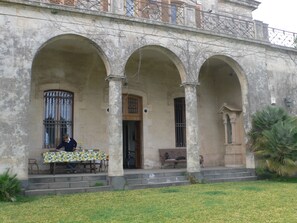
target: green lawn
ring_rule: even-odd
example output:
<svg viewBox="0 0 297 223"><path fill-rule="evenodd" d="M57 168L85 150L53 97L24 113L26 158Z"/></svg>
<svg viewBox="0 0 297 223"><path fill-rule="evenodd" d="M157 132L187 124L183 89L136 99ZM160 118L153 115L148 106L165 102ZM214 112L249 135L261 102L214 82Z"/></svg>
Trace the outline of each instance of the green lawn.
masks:
<svg viewBox="0 0 297 223"><path fill-rule="evenodd" d="M297 193L297 183L281 182L256 181L256 182L223 183L217 184L199 184L187 186L140 190L90 193L58 196L46 196L26 199L13 203L0 203L0 223L17 222L67 222L71 223L78 222L152 222L156 223L161 222L207 222L216 222L220 223L225 222L234 222L238 223L249 222L258 222L262 223L269 222L283 223L297 222L297 207L296 203Z"/></svg>

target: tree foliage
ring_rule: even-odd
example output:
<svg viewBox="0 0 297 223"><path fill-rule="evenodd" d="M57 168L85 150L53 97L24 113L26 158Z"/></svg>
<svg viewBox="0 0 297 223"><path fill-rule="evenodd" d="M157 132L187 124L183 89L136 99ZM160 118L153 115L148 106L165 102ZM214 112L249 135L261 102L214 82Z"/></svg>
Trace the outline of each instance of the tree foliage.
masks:
<svg viewBox="0 0 297 223"><path fill-rule="evenodd" d="M252 150L256 156L259 160L261 164L270 171L274 172L278 175L283 176L289 176L295 174L297 170L297 119L288 115L282 108L269 106L258 112L253 115L252 124L252 128L249 134L251 141L251 146Z"/></svg>

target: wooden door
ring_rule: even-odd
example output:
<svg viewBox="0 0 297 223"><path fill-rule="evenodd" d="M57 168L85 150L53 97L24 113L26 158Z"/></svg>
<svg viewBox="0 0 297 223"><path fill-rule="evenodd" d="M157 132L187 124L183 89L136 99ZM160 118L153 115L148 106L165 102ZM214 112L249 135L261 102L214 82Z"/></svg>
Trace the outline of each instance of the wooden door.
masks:
<svg viewBox="0 0 297 223"><path fill-rule="evenodd" d="M127 150L129 150L130 149L126 146L132 144L136 147L132 149L134 150L135 148L134 154L135 162L135 166L133 163L133 168L141 168L142 164L142 98L138 96L135 95L123 94L123 101L122 99L123 105L122 109L123 121L123 127L124 125L123 131L127 131L123 133L123 137L127 137L123 139L124 165L127 169L128 165L125 162L127 158ZM129 133L133 133L133 138L129 137Z"/></svg>

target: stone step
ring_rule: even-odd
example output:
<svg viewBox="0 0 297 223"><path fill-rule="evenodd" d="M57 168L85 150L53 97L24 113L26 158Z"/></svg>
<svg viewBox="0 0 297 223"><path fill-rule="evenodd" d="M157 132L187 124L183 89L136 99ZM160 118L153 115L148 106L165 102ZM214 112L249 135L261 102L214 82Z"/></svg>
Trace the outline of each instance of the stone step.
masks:
<svg viewBox="0 0 297 223"><path fill-rule="evenodd" d="M77 193L86 192L99 191L110 190L110 188L107 184L107 173L97 174L89 174L83 173L85 174L76 174L42 175L37 175L29 176L28 185L24 192L25 195L41 195L56 194Z"/></svg>
<svg viewBox="0 0 297 223"><path fill-rule="evenodd" d="M208 178L206 179L213 178L223 178L238 177L253 176L253 174L249 172L237 172L229 173L231 172L228 172L224 173L216 173L210 174L212 173L204 174L203 173L204 178Z"/></svg>
<svg viewBox="0 0 297 223"><path fill-rule="evenodd" d="M28 182L28 186L24 192L25 195L39 195L56 194L79 193L101 191L112 190L112 186L108 186L108 178L107 173L95 174L85 174L74 174L40 175L30 176ZM142 173L138 170L125 173L125 177L127 184L124 189L136 189L153 188L173 186L186 185L191 184L187 178L186 170L164 170L162 171L143 171ZM201 168L201 174L204 178L203 182L208 183L257 180L254 170L251 170L243 168L231 168L207 169Z"/></svg>
<svg viewBox="0 0 297 223"><path fill-rule="evenodd" d="M246 172L253 172L252 170L243 168L232 168L216 169L203 169L202 167L201 172L205 175L212 174L229 173Z"/></svg>
<svg viewBox="0 0 297 223"><path fill-rule="evenodd" d="M254 170L242 168L227 168L225 169L210 169L203 171L202 172L204 178L204 182L210 183L221 182L228 182L245 181L250 180L248 181L257 180L257 178Z"/></svg>
<svg viewBox="0 0 297 223"><path fill-rule="evenodd" d="M186 175L187 175L185 170L163 170L162 172L158 171L159 172L151 172L139 174L126 174L125 176L127 183L126 189L136 189L155 188L166 187L173 186L186 185L190 184L189 180L188 180Z"/></svg>
<svg viewBox="0 0 297 223"><path fill-rule="evenodd" d="M107 178L106 174L104 175L83 175L75 174L70 176L68 175L46 175L30 176L28 180L29 184L36 183L45 183L64 182L69 182L88 181L99 181L106 180Z"/></svg>
<svg viewBox="0 0 297 223"><path fill-rule="evenodd" d="M107 184L106 179L105 181L99 180L95 181L91 180L93 181L71 181L59 182L41 183L29 183L28 188L26 188L30 190L37 189L52 189L65 188L69 188L88 187L92 187L97 185L101 185L102 186Z"/></svg>
<svg viewBox="0 0 297 223"><path fill-rule="evenodd" d="M186 172L184 171L179 171L175 172L152 172L148 173L134 174L125 174L125 178L128 179L137 179L148 178L146 179L153 178L165 177L180 176L186 176Z"/></svg>
<svg viewBox="0 0 297 223"><path fill-rule="evenodd" d="M139 184L127 185L125 189L133 190L136 189L142 189L153 188L157 188L173 186L179 186L188 185L191 183L188 181L181 181L177 182L163 183L144 184Z"/></svg>
<svg viewBox="0 0 297 223"><path fill-rule="evenodd" d="M26 190L24 191L24 195L28 196L32 196L49 195L53 195L66 194L79 193L92 192L105 191L109 191L113 189L109 186L99 186L97 187L93 187L71 188L67 188L49 189L44 189Z"/></svg>
<svg viewBox="0 0 297 223"><path fill-rule="evenodd" d="M245 177L238 177L222 178L216 178L204 179L205 181L205 183L211 183L228 182L232 182L249 181L253 181L257 180L257 177L255 176L247 176Z"/></svg>
<svg viewBox="0 0 297 223"><path fill-rule="evenodd" d="M128 185L139 184L150 184L167 183L172 183L176 182L187 181L187 180L186 176L171 176L167 177L153 177L145 178L147 177L141 178L127 179L127 183Z"/></svg>

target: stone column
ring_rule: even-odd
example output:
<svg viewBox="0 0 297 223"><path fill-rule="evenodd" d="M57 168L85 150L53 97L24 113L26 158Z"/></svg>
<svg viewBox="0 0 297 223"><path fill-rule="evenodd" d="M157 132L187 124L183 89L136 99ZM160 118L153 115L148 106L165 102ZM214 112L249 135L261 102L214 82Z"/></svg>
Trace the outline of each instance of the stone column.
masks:
<svg viewBox="0 0 297 223"><path fill-rule="evenodd" d="M123 189L125 184L124 180L123 161L123 157L122 126L122 81L123 77L119 76L108 76L109 84L109 115L108 119L109 125L108 123L109 151L109 162L108 175L110 180L110 184L116 189Z"/></svg>
<svg viewBox="0 0 297 223"><path fill-rule="evenodd" d="M192 27L196 27L196 17L195 12L196 14L195 8L192 6L185 6L185 10L184 8L185 14L185 25L188 26Z"/></svg>
<svg viewBox="0 0 297 223"><path fill-rule="evenodd" d="M111 3L111 9L113 13L123 15L125 14L124 1L122 0L112 0Z"/></svg>
<svg viewBox="0 0 297 223"><path fill-rule="evenodd" d="M225 133L224 131L225 135L225 144L228 144L228 132L227 123L226 116L227 115L223 114L223 121L224 127Z"/></svg>
<svg viewBox="0 0 297 223"><path fill-rule="evenodd" d="M186 130L187 152L187 171L189 174L193 174L198 176L200 171L199 155L199 151L200 147L198 139L198 118L197 97L196 88L197 84L193 83L186 83L184 84L185 90L186 113Z"/></svg>
<svg viewBox="0 0 297 223"><path fill-rule="evenodd" d="M232 140L232 144L234 144L238 142L237 138L237 134L236 121L236 114L231 114L230 117L231 126Z"/></svg>
<svg viewBox="0 0 297 223"><path fill-rule="evenodd" d="M255 37L256 39L269 42L268 25L269 24L264 23L261 21L256 20L254 21L255 31Z"/></svg>

